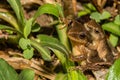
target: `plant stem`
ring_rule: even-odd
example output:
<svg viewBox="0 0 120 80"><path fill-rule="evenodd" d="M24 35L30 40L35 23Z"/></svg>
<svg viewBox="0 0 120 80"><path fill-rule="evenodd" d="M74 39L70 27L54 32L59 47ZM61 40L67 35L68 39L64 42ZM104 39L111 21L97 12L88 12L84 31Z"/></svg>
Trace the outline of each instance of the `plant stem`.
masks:
<svg viewBox="0 0 120 80"><path fill-rule="evenodd" d="M57 27L56 28L58 35L59 38L61 43L69 50L67 51L70 51L70 47L68 39L66 32L67 32L67 28L66 26L65 28L63 24L59 24L55 26Z"/></svg>

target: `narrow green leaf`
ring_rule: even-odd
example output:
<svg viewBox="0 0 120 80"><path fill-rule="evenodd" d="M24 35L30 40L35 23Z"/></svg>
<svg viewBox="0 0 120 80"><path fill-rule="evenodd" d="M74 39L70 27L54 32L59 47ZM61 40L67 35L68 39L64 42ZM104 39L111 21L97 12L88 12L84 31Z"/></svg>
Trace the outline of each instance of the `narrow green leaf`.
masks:
<svg viewBox="0 0 120 80"><path fill-rule="evenodd" d="M59 11L57 7L55 6L57 5L51 4L47 4L49 3L45 4L39 7L33 18L34 18L34 22L35 21L37 17L43 14L50 14L56 16L58 19L59 15Z"/></svg>
<svg viewBox="0 0 120 80"><path fill-rule="evenodd" d="M6 12L0 12L0 18L4 20L13 26L16 30L20 30L19 26L18 25L16 18L11 15L10 13Z"/></svg>
<svg viewBox="0 0 120 80"><path fill-rule="evenodd" d="M64 54L59 51L55 49L51 49L58 58L62 64L63 66L64 64L65 63L67 58L66 58L65 54Z"/></svg>
<svg viewBox="0 0 120 80"><path fill-rule="evenodd" d="M23 51L23 54L24 58L29 59L31 59L33 56L33 52L34 54L33 50L35 49L31 48L29 49L27 49Z"/></svg>
<svg viewBox="0 0 120 80"><path fill-rule="evenodd" d="M58 50L63 53L67 55L69 54L69 52L65 47L64 45L59 42L59 40L57 40L57 39L50 36L44 35L37 35L37 37L40 41L41 45L42 43L43 45L48 47L51 48Z"/></svg>
<svg viewBox="0 0 120 80"><path fill-rule="evenodd" d="M120 80L120 58L117 60L116 60L114 64L110 67L106 80Z"/></svg>
<svg viewBox="0 0 120 80"><path fill-rule="evenodd" d="M30 45L30 40L29 39L21 38L19 41L19 45L23 50L27 49Z"/></svg>
<svg viewBox="0 0 120 80"><path fill-rule="evenodd" d="M98 12L93 12L92 14L91 12L90 18L95 20L96 22L100 22L100 20L101 14Z"/></svg>
<svg viewBox="0 0 120 80"><path fill-rule="evenodd" d="M27 38L31 31L33 20L33 18L29 19L27 22L26 20L26 24L24 28L24 37Z"/></svg>
<svg viewBox="0 0 120 80"><path fill-rule="evenodd" d="M37 49L40 54L44 60L49 61L51 61L51 57L49 52L47 51L49 50L45 50L47 49L42 46L40 46L42 45L34 40L30 40L32 46L36 49Z"/></svg>
<svg viewBox="0 0 120 80"><path fill-rule="evenodd" d="M117 15L115 18L114 23L120 26L120 15Z"/></svg>
<svg viewBox="0 0 120 80"><path fill-rule="evenodd" d="M22 6L20 2L20 0L7 0L10 5L14 11L17 17L17 18L20 23L20 25L21 23L23 27L25 20L25 19Z"/></svg>
<svg viewBox="0 0 120 80"><path fill-rule="evenodd" d="M0 59L0 80L18 80L18 75L16 71L15 72L14 68L9 65L6 61L1 58Z"/></svg>
<svg viewBox="0 0 120 80"><path fill-rule="evenodd" d="M19 80L34 80L35 72L33 70L29 69L24 69L19 75ZM13 78L14 78L14 77L13 76Z"/></svg>
<svg viewBox="0 0 120 80"><path fill-rule="evenodd" d="M120 26L117 25L112 22L108 22L110 23L106 23L102 25L102 28L107 31L119 36L120 36Z"/></svg>
<svg viewBox="0 0 120 80"><path fill-rule="evenodd" d="M117 38L119 37L113 34L110 34L109 40L113 47L114 45L114 47L117 46L119 38Z"/></svg>
<svg viewBox="0 0 120 80"><path fill-rule="evenodd" d="M0 30L9 30L17 32L21 34L22 34L22 32L15 29L10 26L8 26L0 24Z"/></svg>
<svg viewBox="0 0 120 80"><path fill-rule="evenodd" d="M105 11L104 10L100 17L101 20L107 19L111 17L111 14L109 12Z"/></svg>
<svg viewBox="0 0 120 80"><path fill-rule="evenodd" d="M39 24L35 23L32 27L32 32L38 32L41 28Z"/></svg>
<svg viewBox="0 0 120 80"><path fill-rule="evenodd" d="M6 30L17 31L15 29L9 26L3 25L0 24L0 30Z"/></svg>

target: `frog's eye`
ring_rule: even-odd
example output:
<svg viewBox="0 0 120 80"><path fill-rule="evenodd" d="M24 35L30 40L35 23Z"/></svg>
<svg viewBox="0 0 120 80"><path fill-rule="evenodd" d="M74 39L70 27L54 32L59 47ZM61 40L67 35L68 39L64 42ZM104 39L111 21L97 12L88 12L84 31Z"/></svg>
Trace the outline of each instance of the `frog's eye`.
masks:
<svg viewBox="0 0 120 80"><path fill-rule="evenodd" d="M84 34L83 32L79 34L79 38L81 39L85 39L86 37L85 32Z"/></svg>
<svg viewBox="0 0 120 80"><path fill-rule="evenodd" d="M99 30L94 29L96 30L93 31L97 34L99 34Z"/></svg>

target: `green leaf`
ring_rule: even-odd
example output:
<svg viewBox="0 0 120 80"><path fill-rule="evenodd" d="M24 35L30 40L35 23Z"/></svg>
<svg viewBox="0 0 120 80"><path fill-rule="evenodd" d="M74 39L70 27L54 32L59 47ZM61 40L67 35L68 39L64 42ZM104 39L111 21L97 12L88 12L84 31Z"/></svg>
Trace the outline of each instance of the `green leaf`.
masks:
<svg viewBox="0 0 120 80"><path fill-rule="evenodd" d="M44 60L49 61L51 61L51 57L49 51L45 49L47 48L45 48L39 43L34 40L31 39L30 41L32 46L36 49L37 49L40 54Z"/></svg>
<svg viewBox="0 0 120 80"><path fill-rule="evenodd" d="M34 49L32 48L28 49L27 49L23 51L23 54L24 58L29 59L31 59L33 56L34 51L33 53Z"/></svg>
<svg viewBox="0 0 120 80"><path fill-rule="evenodd" d="M21 25L22 23L22 27L24 25L25 21L25 19L22 6L20 2L20 0L7 0L10 5L14 11L16 15L18 20L20 23Z"/></svg>
<svg viewBox="0 0 120 80"><path fill-rule="evenodd" d="M34 80L35 74L35 72L33 70L29 69L24 69L19 75L19 80ZM14 77L13 76L13 78L14 78Z"/></svg>
<svg viewBox="0 0 120 80"><path fill-rule="evenodd" d="M57 9L58 9L60 17L63 18L64 18L64 16L63 7L59 4L57 3L55 4Z"/></svg>
<svg viewBox="0 0 120 80"><path fill-rule="evenodd" d="M59 11L57 7L55 6L57 5L51 4L47 4L49 3L45 4L39 7L33 18L34 18L34 22L36 19L36 18L43 14L50 14L56 16L58 19L59 15Z"/></svg>
<svg viewBox="0 0 120 80"><path fill-rule="evenodd" d="M120 80L120 58L116 60L114 64L110 67L106 80Z"/></svg>
<svg viewBox="0 0 120 80"><path fill-rule="evenodd" d="M55 80L69 80L67 78L67 74L59 73L58 73L55 78Z"/></svg>
<svg viewBox="0 0 120 80"><path fill-rule="evenodd" d="M71 70L68 74L68 80L87 80L87 79L83 74L83 73L77 70Z"/></svg>
<svg viewBox="0 0 120 80"><path fill-rule="evenodd" d="M19 41L19 46L24 50L30 47L30 40L29 39L21 38Z"/></svg>
<svg viewBox="0 0 120 80"><path fill-rule="evenodd" d="M33 20L33 18L29 19L27 22L26 20L26 24L24 28L24 37L27 38L31 31Z"/></svg>
<svg viewBox="0 0 120 80"><path fill-rule="evenodd" d="M101 20L107 19L111 17L111 14L109 12L105 11L104 10L100 17Z"/></svg>
<svg viewBox="0 0 120 80"><path fill-rule="evenodd" d="M50 36L44 35L37 35L37 37L40 41L41 44L50 48L58 50L63 53L67 55L69 54L69 52L65 47L64 45L59 42L60 41L55 38Z"/></svg>
<svg viewBox="0 0 120 80"><path fill-rule="evenodd" d="M109 40L113 47L114 45L114 47L117 46L119 38L117 38L119 37L113 34L110 34Z"/></svg>
<svg viewBox="0 0 120 80"><path fill-rule="evenodd" d="M88 8L84 7L84 10L80 11L79 13L78 11L78 16L80 17L91 13L91 12Z"/></svg>
<svg viewBox="0 0 120 80"><path fill-rule="evenodd" d="M92 14L91 12L90 18L95 20L96 22L100 22L101 14L98 12L93 12Z"/></svg>
<svg viewBox="0 0 120 80"><path fill-rule="evenodd" d="M41 28L39 24L35 23L32 27L32 32L38 32Z"/></svg>
<svg viewBox="0 0 120 80"><path fill-rule="evenodd" d="M96 11L96 8L90 3L88 3L84 5L85 7L93 11Z"/></svg>
<svg viewBox="0 0 120 80"><path fill-rule="evenodd" d="M62 64L63 66L66 61L67 57L64 55L66 54L64 54L59 51L55 49L51 49L58 58Z"/></svg>
<svg viewBox="0 0 120 80"><path fill-rule="evenodd" d="M21 34L22 34L22 32L15 29L9 26L4 25L0 24L0 30L9 30L17 32Z"/></svg>
<svg viewBox="0 0 120 80"><path fill-rule="evenodd" d="M59 24L55 26L56 28L56 29L58 36L60 42L65 46L68 51L71 51L70 45L67 34L67 27L65 27L63 28L64 25L63 24Z"/></svg>
<svg viewBox="0 0 120 80"><path fill-rule="evenodd" d="M9 26L3 25L0 24L0 30L6 30L17 31L15 29Z"/></svg>
<svg viewBox="0 0 120 80"><path fill-rule="evenodd" d="M114 23L120 26L120 15L117 15L115 18Z"/></svg>
<svg viewBox="0 0 120 80"><path fill-rule="evenodd" d="M0 80L18 80L18 75L16 71L15 72L14 68L9 65L6 61L1 58L0 59Z"/></svg>
<svg viewBox="0 0 120 80"><path fill-rule="evenodd" d="M102 25L102 28L107 31L119 36L120 36L120 26L117 25L112 22L108 22L110 23L106 23Z"/></svg>
<svg viewBox="0 0 120 80"><path fill-rule="evenodd" d="M87 11L83 10L84 11L80 11L78 14L79 17L89 14Z"/></svg>
<svg viewBox="0 0 120 80"><path fill-rule="evenodd" d="M20 29L17 22L16 18L11 15L10 13L6 12L0 12L0 18L4 20L10 24L17 30L19 31Z"/></svg>

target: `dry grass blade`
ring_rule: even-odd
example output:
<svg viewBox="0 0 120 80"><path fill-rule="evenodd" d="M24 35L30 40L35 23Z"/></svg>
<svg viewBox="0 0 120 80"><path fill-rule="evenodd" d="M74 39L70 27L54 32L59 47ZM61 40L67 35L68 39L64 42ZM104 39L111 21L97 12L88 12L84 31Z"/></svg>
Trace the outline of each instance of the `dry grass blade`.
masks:
<svg viewBox="0 0 120 80"><path fill-rule="evenodd" d="M46 68L37 61L34 59L28 60L21 57L11 57L8 55L6 55L8 54L2 51L0 51L0 58L2 58L8 62L14 69L20 69L21 70L26 68L33 69L37 75L39 75L47 78L51 80L53 80L55 77L55 73L53 73L48 70L46 69L48 68Z"/></svg>

